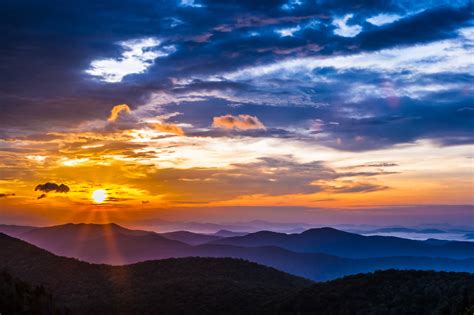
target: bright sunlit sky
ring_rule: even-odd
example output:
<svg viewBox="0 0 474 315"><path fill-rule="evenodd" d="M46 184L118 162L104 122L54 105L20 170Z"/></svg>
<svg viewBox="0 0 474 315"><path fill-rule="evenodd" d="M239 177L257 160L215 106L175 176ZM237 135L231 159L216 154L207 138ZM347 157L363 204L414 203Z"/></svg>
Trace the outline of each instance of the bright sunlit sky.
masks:
<svg viewBox="0 0 474 315"><path fill-rule="evenodd" d="M2 1L1 39L0 130L0 223L44 224L82 222L165 220L230 221L259 219L290 222L379 223L433 223L474 224L474 133L473 70L474 25L472 1L382 1L378 2L294 0L284 1L139 1L119 0L102 2Z"/></svg>

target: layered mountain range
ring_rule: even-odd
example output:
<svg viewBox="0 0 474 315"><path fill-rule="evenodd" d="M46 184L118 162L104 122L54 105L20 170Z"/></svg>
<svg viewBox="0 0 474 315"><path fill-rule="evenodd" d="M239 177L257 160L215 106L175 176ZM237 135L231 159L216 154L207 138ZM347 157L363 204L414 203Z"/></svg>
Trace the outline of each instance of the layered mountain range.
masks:
<svg viewBox="0 0 474 315"><path fill-rule="evenodd" d="M69 314L126 314L149 313L172 314L197 313L202 314L313 314L317 313L326 314L383 314L471 314L474 303L474 276L468 273L386 270L368 274L360 274L322 283L317 283L265 266L239 259L194 257L148 261L129 265L115 266L88 263L72 258L60 257L18 239L0 233L0 270L4 270L0 277L0 313Z"/></svg>
<svg viewBox="0 0 474 315"><path fill-rule="evenodd" d="M74 258L91 263L100 263L114 265L126 265L151 260L186 257L226 257L243 259L278 269L299 276L318 281L332 279L356 273L388 269L408 269L474 272L474 242L442 241L416 241L392 237L374 236L364 236L328 228L311 229L301 233L289 234L265 231L238 236L224 237L214 234L209 235L182 231L161 234L148 231L127 229L116 224L66 224L57 226L36 228L24 227L0 226L0 231L47 250L57 255Z"/></svg>

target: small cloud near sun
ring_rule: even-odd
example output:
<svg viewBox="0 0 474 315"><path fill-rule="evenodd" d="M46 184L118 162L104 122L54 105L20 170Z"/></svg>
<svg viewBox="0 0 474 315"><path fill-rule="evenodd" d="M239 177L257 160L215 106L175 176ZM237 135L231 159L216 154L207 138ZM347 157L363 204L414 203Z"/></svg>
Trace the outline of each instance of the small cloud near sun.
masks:
<svg viewBox="0 0 474 315"><path fill-rule="evenodd" d="M66 193L70 191L70 189L67 185L63 184L59 184L47 182L48 183L43 184L39 184L35 187L35 191L50 192Z"/></svg>
<svg viewBox="0 0 474 315"><path fill-rule="evenodd" d="M66 193L70 191L70 189L67 185L63 184L57 184L52 182L48 182L44 184L39 184L35 187L35 191L39 191L44 193L37 197L37 199L42 199L48 196L45 194L51 192L60 193Z"/></svg>

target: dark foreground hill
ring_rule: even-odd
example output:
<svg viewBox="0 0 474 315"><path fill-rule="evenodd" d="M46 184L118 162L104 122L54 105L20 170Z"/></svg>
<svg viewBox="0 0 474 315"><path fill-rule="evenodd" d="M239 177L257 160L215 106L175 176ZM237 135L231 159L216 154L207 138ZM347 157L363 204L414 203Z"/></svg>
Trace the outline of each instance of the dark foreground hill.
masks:
<svg viewBox="0 0 474 315"><path fill-rule="evenodd" d="M19 289L15 288L12 299L10 279L0 276L0 298L8 298L12 303L0 303L0 314L37 313L51 314L56 307L52 301L62 310L67 308L71 314L333 314L472 314L466 311L473 306L474 299L474 275L458 273L409 271L397 271L393 270L353 276L328 282L315 284L310 281L281 272L274 269L241 260L222 258L185 258L146 262L125 266L94 265L69 258L59 257L19 240L0 234L0 268L7 268L11 274L31 283L31 287L20 281ZM18 312L17 307L26 307L35 312ZM43 285L45 289L31 289L38 285ZM48 291L53 293L53 299L49 296ZM20 300L14 297L19 295L23 296Z"/></svg>
<svg viewBox="0 0 474 315"><path fill-rule="evenodd" d="M176 313L186 314L195 313L219 313L223 314L260 312L262 307L274 300L309 285L310 281L260 265L241 260L205 258L186 258L151 261L125 266L94 265L69 258L59 257L22 241L0 234L0 269L6 269L13 275L34 285L43 284L53 295L58 304L67 308L74 312L89 314Z"/></svg>
<svg viewBox="0 0 474 315"><path fill-rule="evenodd" d="M275 313L302 314L414 314L420 315L443 314L474 314L474 278L473 274L424 271L406 271L388 270L365 274L361 274L350 276L324 283L317 283L275 304L273 309Z"/></svg>
<svg viewBox="0 0 474 315"><path fill-rule="evenodd" d="M12 276L5 271L0 271L0 314L53 314L66 311L67 310L58 308L53 302L52 295L42 286L33 286Z"/></svg>
<svg viewBox="0 0 474 315"><path fill-rule="evenodd" d="M292 274L319 281L332 279L351 274L367 272L383 269L409 269L474 272L474 259L457 260L444 258L420 257L388 257L361 259L355 259L343 258L319 253L297 252L275 246L239 246L215 244L211 243L197 246L193 246L179 241L168 239L158 234L146 231L130 230L114 224L67 224L63 225L36 229L19 235L18 237L32 244L45 249L57 255L75 258L92 263L103 263L117 265L130 264L150 260L185 257L221 257L240 258L275 268ZM184 235L196 241L202 237L198 235L178 233L180 237Z"/></svg>

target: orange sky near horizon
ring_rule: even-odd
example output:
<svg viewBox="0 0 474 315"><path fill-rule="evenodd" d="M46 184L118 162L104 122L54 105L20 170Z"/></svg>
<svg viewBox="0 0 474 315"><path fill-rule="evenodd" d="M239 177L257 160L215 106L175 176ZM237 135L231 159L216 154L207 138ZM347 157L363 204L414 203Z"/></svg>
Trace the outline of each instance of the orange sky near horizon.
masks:
<svg viewBox="0 0 474 315"><path fill-rule="evenodd" d="M11 149L0 153L3 178L0 182L0 207L14 214L41 213L44 218L54 221L60 217L88 221L90 217L76 217L80 213L90 213L99 220L105 219L96 213L104 210L117 212L131 208L137 217L156 209L192 208L208 209L230 206L295 206L338 209L364 206L423 205L437 204L454 205L474 204L474 199L472 146L466 145L439 147L427 140L366 152L346 152L315 145L308 147L302 141L265 138L240 137L236 138L210 138L188 135L178 126L169 126L158 117L147 121L129 119L133 112L127 105L120 105L111 109L111 115L102 121L94 120L67 132L46 133L43 139L21 139L1 140L2 145ZM47 183L65 184L71 189L67 192L47 191L34 191L37 185ZM108 197L98 205L91 197L96 189L105 189ZM68 214L60 216L52 209L67 209Z"/></svg>

